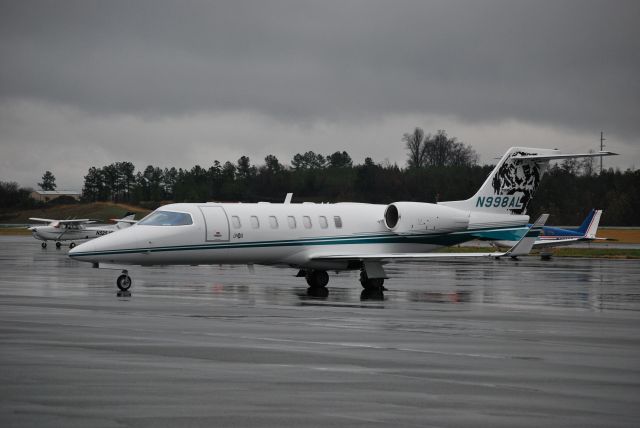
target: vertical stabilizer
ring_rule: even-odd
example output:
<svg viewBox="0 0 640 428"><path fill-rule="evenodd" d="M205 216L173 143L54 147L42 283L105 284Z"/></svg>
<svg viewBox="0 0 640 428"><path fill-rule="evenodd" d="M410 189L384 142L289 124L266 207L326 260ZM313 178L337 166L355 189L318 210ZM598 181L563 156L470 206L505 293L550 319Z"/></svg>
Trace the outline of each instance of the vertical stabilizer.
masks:
<svg viewBox="0 0 640 428"><path fill-rule="evenodd" d="M595 211L589 224L585 231L584 237L592 239L596 238L597 231L602 212L602 210L595 210Z"/></svg>
<svg viewBox="0 0 640 428"><path fill-rule="evenodd" d="M537 159L527 157L556 155L559 151L552 149L512 147L503 156L475 195L468 200L444 202L440 204L460 209L496 214L524 214L527 207L539 185L540 181L548 166L549 160L545 158Z"/></svg>

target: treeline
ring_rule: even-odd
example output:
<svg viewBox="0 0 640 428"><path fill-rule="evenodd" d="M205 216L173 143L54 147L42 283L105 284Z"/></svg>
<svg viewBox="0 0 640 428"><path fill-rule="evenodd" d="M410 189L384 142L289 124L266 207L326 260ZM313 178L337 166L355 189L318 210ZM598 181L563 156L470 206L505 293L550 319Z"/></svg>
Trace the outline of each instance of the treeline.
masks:
<svg viewBox="0 0 640 428"><path fill-rule="evenodd" d="M235 162L215 160L206 167L197 165L189 169L149 165L138 172L132 162L117 162L101 167L91 167L84 178L83 201L103 201L126 202L154 208L165 202L243 201L248 202L264 201L281 202L287 192L294 192L294 201L338 202L349 201L387 204L394 201L418 201L431 202L466 199L474 194L492 170L493 165L479 166L477 154L473 148L440 130L433 134L426 134L420 127L404 135L402 139L407 151L407 168L388 163L380 164L367 157L362 164L356 164L346 151L337 151L327 156L310 151L297 154L285 165L275 155L268 155L260 165L252 164L249 157L243 155ZM593 157L582 161L568 160L553 167L544 177L528 211L532 218L545 211L552 214L552 224L579 224L590 208L605 209L602 225L640 226L640 171L608 169L597 175ZM0 183L2 207L25 207L36 202L27 197L30 189L21 189L14 183ZM41 188L55 189L55 177L47 170L42 178Z"/></svg>
<svg viewBox="0 0 640 428"><path fill-rule="evenodd" d="M30 196L32 189L20 187L17 182L8 182L0 181L0 209L26 209L35 207L40 204Z"/></svg>
<svg viewBox="0 0 640 428"><path fill-rule="evenodd" d="M394 164L380 164L367 157L362 164L354 164L347 152L338 152L326 157L308 152L294 156L290 166L283 165L274 155L268 155L262 165L253 165L248 157L243 156L235 163L214 161L212 166L205 168L197 165L190 169L162 168L150 165L138 173L130 162L120 162L100 168L90 168L83 191L84 199L90 201L107 200L137 203L153 208L163 202L243 201L248 202L265 201L278 202L283 200L285 193L294 192L294 201L338 202L345 201L388 203L401 200L430 202L465 199L473 195L494 167L474 165L417 167L401 168ZM552 213L552 224L579 224L591 207L605 209L601 224L621 226L640 225L640 171L605 170L602 174L594 175L592 163L565 162L552 168L544 177L528 212L533 217L543 212Z"/></svg>

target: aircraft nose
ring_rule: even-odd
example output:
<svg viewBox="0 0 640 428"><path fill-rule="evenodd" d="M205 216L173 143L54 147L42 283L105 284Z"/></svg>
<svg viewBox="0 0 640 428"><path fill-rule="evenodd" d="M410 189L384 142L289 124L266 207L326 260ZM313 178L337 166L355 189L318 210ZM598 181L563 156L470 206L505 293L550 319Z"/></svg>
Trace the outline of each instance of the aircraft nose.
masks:
<svg viewBox="0 0 640 428"><path fill-rule="evenodd" d="M85 260L85 256L82 255L95 250L95 245L93 241L89 241L84 243L80 244L69 250L68 255L71 258L79 260Z"/></svg>
<svg viewBox="0 0 640 428"><path fill-rule="evenodd" d="M116 231L107 235L97 238L81 244L70 250L68 254L70 258L81 261L96 263L100 262L109 263L117 263L122 261L127 258L127 254L134 252L137 247L137 235L133 227Z"/></svg>

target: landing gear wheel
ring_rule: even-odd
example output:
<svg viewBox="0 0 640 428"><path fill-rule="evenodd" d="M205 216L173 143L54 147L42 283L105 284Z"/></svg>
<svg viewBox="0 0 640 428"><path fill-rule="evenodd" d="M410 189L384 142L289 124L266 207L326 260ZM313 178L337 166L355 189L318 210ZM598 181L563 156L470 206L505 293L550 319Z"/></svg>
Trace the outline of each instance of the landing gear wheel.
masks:
<svg viewBox="0 0 640 428"><path fill-rule="evenodd" d="M43 249L47 247L47 243L46 242L42 242L41 245L41 246Z"/></svg>
<svg viewBox="0 0 640 428"><path fill-rule="evenodd" d="M384 283L384 278L368 278L366 271L362 270L360 273L360 282L362 286L365 290L375 290L384 291L385 289L383 285Z"/></svg>
<svg viewBox="0 0 640 428"><path fill-rule="evenodd" d="M314 270L307 273L306 278L307 284L312 288L325 288L329 281L329 276L327 272L322 270Z"/></svg>
<svg viewBox="0 0 640 428"><path fill-rule="evenodd" d="M132 284L132 281L128 274L124 273L117 278L117 287L122 291L128 291Z"/></svg>
<svg viewBox="0 0 640 428"><path fill-rule="evenodd" d="M72 241L69 245L69 248L72 249L77 245L73 242Z"/></svg>
<svg viewBox="0 0 640 428"><path fill-rule="evenodd" d="M55 243L57 249L60 249L62 244L60 243L62 242L57 241L56 244Z"/></svg>

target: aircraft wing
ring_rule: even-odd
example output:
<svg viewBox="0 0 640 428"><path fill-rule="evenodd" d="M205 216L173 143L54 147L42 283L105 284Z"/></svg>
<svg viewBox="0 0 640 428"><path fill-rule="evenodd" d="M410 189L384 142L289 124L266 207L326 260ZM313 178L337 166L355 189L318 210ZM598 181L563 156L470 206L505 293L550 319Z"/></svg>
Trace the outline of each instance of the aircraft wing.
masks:
<svg viewBox="0 0 640 428"><path fill-rule="evenodd" d="M544 155L517 155L510 158L516 160L522 160L526 159L537 160L555 160L573 158L595 157L606 156L611 156L619 154L607 151L603 151L599 152L592 153L574 154L566 154Z"/></svg>
<svg viewBox="0 0 640 428"><path fill-rule="evenodd" d="M394 261L424 259L441 258L489 257L502 257L507 256L514 257L528 254L533 247L536 240L542 231L542 227L548 218L550 214L542 214L534 223L529 230L512 248L505 252L479 253L393 253L349 254L320 254L311 257L311 260L318 261L339 260L364 261Z"/></svg>
<svg viewBox="0 0 640 428"><path fill-rule="evenodd" d="M52 219L40 218L31 217L33 218L29 218L29 220L41 222L45 222L49 223L54 222L59 220Z"/></svg>
<svg viewBox="0 0 640 428"><path fill-rule="evenodd" d="M584 241L591 241L591 239L582 237L571 237L569 238L537 240L534 244L534 248L538 249L543 248L549 248L554 247L565 246Z"/></svg>
<svg viewBox="0 0 640 428"><path fill-rule="evenodd" d="M74 219L58 220L54 219L36 218L29 218L29 220L36 221L52 223L52 222L56 222L59 224L81 224L92 223L96 222L95 220L87 219Z"/></svg>

